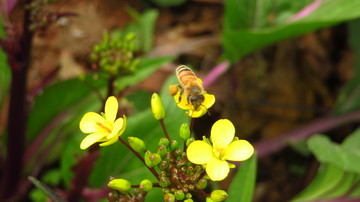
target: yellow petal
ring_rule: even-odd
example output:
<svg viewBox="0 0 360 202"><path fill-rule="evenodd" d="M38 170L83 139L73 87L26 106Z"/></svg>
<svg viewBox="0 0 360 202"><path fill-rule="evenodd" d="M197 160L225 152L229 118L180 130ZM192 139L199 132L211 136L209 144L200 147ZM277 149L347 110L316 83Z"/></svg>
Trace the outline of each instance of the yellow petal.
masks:
<svg viewBox="0 0 360 202"><path fill-rule="evenodd" d="M196 118L200 117L207 113L207 109L206 109L202 106L201 106L197 109L199 110L194 111L196 110L190 110L186 113L189 117Z"/></svg>
<svg viewBox="0 0 360 202"><path fill-rule="evenodd" d="M99 146L107 146L112 144L118 141L118 136L117 136L113 137L114 138L107 140L109 141L102 142L104 143L99 144Z"/></svg>
<svg viewBox="0 0 360 202"><path fill-rule="evenodd" d="M212 142L214 147L217 149L223 149L227 147L233 140L235 135L235 128L231 121L230 121L227 119L221 119L219 120L213 124L211 131L211 134L210 138Z"/></svg>
<svg viewBox="0 0 360 202"><path fill-rule="evenodd" d="M206 172L212 181L220 181L226 178L230 170L228 163L225 161L220 160L216 158L211 158L206 165Z"/></svg>
<svg viewBox="0 0 360 202"><path fill-rule="evenodd" d="M193 163L198 164L206 164L212 157L213 156L212 151L212 146L207 143L203 141L198 140L193 142L192 142L187 149L186 153L189 160L190 161Z"/></svg>
<svg viewBox="0 0 360 202"><path fill-rule="evenodd" d="M109 139L111 139L115 137L115 136L119 136L119 133L122 128L124 125L124 119L122 118L120 118L116 120L113 125L113 129L109 135L106 137Z"/></svg>
<svg viewBox="0 0 360 202"><path fill-rule="evenodd" d="M174 94L174 99L178 107L184 110L189 110L191 109L191 105L188 103L186 98L182 96L180 91L179 90L176 94L175 96Z"/></svg>
<svg viewBox="0 0 360 202"><path fill-rule="evenodd" d="M92 133L98 131L98 123L102 123L105 122L105 119L100 115L94 112L89 112L84 115L79 124L80 130L84 133Z"/></svg>
<svg viewBox="0 0 360 202"><path fill-rule="evenodd" d="M82 141L80 145L80 148L84 150L85 149L86 149L90 146L102 139L102 138L106 136L106 134L102 133L93 133L91 134L86 136Z"/></svg>
<svg viewBox="0 0 360 202"><path fill-rule="evenodd" d="M118 109L118 103L117 99L113 96L110 96L107 100L105 104L105 115L107 120L111 122L114 122L116 118Z"/></svg>
<svg viewBox="0 0 360 202"><path fill-rule="evenodd" d="M254 148L248 141L244 140L236 140L229 144L229 146L224 150L224 154L223 158L227 160L236 161L242 161L246 160L252 156L254 152Z"/></svg>
<svg viewBox="0 0 360 202"><path fill-rule="evenodd" d="M201 104L204 105L206 109L208 109L215 103L215 99L216 100L214 95L205 93L204 96L204 102Z"/></svg>

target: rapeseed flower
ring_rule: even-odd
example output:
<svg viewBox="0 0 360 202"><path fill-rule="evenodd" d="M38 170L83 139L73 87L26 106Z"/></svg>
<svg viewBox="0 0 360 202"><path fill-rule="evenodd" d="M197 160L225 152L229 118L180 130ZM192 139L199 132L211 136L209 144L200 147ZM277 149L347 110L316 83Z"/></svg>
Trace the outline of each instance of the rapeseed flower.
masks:
<svg viewBox="0 0 360 202"><path fill-rule="evenodd" d="M110 96L107 100L105 104L105 113L101 113L101 115L97 113L93 112L89 112L85 114L81 120L79 125L80 129L83 133L89 133L83 140L80 145L80 149L86 149L97 142L100 142L100 146L106 146L115 143L125 130L126 126L126 117L116 119L118 108L118 101L114 96Z"/></svg>
<svg viewBox="0 0 360 202"><path fill-rule="evenodd" d="M190 161L195 164L200 164L205 166L206 172L212 181L220 181L226 178L230 170L230 166L227 160L234 161L243 161L249 158L253 155L254 151L253 147L248 141L244 140L238 140L235 136L235 128L231 121L224 119L219 119L212 127L211 132L210 141L202 140L204 141L199 140L192 142L187 149L187 156Z"/></svg>

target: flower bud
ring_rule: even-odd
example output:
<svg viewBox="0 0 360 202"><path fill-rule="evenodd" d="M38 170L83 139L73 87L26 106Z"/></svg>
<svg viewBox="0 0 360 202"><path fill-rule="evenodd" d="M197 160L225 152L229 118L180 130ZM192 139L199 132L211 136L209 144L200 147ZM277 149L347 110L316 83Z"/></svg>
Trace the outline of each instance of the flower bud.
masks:
<svg viewBox="0 0 360 202"><path fill-rule="evenodd" d="M119 190L117 191L125 192L129 191L131 187L131 183L128 181L124 179L114 179L110 181L107 185L110 189Z"/></svg>
<svg viewBox="0 0 360 202"><path fill-rule="evenodd" d="M160 145L158 148L158 149L157 153L162 157L164 157L166 155L167 151L167 147L163 145Z"/></svg>
<svg viewBox="0 0 360 202"><path fill-rule="evenodd" d="M153 184L150 180L146 179L144 181L143 179L140 183L140 189L146 192L148 192L152 189L153 185Z"/></svg>
<svg viewBox="0 0 360 202"><path fill-rule="evenodd" d="M175 199L178 200L183 200L185 197L184 191L182 190L176 190L174 194L175 195Z"/></svg>
<svg viewBox="0 0 360 202"><path fill-rule="evenodd" d="M136 137L128 137L128 141L130 145L135 151L141 153L139 152L144 152L146 149L146 145L144 141Z"/></svg>
<svg viewBox="0 0 360 202"><path fill-rule="evenodd" d="M223 190L215 190L213 191L212 191L211 195L211 199L215 201L216 202L220 202L225 200L228 196L228 194Z"/></svg>
<svg viewBox="0 0 360 202"><path fill-rule="evenodd" d="M191 199L188 199L184 200L184 202L193 202L193 200Z"/></svg>
<svg viewBox="0 0 360 202"><path fill-rule="evenodd" d="M162 160L160 155L156 153L151 153L150 151L146 151L144 156L145 164L149 167L154 167L159 164Z"/></svg>
<svg viewBox="0 0 360 202"><path fill-rule="evenodd" d="M189 140L190 134L190 130L189 125L188 123L184 123L180 126L180 130L179 135L185 142L188 138Z"/></svg>
<svg viewBox="0 0 360 202"><path fill-rule="evenodd" d="M170 145L170 150L173 151L178 148L179 144L178 145L178 141L174 140L171 140Z"/></svg>
<svg viewBox="0 0 360 202"><path fill-rule="evenodd" d="M159 184L162 188L166 188L167 187L171 184L169 178L165 176L161 177L159 179Z"/></svg>
<svg viewBox="0 0 360 202"><path fill-rule="evenodd" d="M202 190L206 188L207 187L207 183L208 183L206 179L205 178L201 178L196 184L196 188Z"/></svg>
<svg viewBox="0 0 360 202"><path fill-rule="evenodd" d="M166 193L164 196L164 202L174 202L175 200L175 196L174 195L170 193Z"/></svg>
<svg viewBox="0 0 360 202"><path fill-rule="evenodd" d="M170 144L170 143L169 139L165 138L161 138L159 142L159 146L162 145L166 146L167 148Z"/></svg>
<svg viewBox="0 0 360 202"><path fill-rule="evenodd" d="M151 106L153 114L155 119L159 120L164 118L165 114L165 112L161 99L157 93L153 93L151 100Z"/></svg>
<svg viewBox="0 0 360 202"><path fill-rule="evenodd" d="M186 145L188 148L190 144L196 140L192 137L186 140Z"/></svg>

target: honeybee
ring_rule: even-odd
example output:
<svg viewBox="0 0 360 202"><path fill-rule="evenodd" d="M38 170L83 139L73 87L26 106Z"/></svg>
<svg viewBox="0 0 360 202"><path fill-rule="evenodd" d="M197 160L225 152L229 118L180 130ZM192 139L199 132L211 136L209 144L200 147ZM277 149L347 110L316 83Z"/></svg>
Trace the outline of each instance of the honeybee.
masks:
<svg viewBox="0 0 360 202"><path fill-rule="evenodd" d="M180 102L181 97L185 97L187 100L188 104L192 104L196 111L202 104L204 101L204 94L205 92L203 87L201 83L193 71L188 67L184 65L180 65L182 66L177 67L176 72L177 77L181 85L180 87L182 96L179 97L179 102ZM176 93L178 89L176 89L176 91L174 86L169 88L172 95L176 94Z"/></svg>

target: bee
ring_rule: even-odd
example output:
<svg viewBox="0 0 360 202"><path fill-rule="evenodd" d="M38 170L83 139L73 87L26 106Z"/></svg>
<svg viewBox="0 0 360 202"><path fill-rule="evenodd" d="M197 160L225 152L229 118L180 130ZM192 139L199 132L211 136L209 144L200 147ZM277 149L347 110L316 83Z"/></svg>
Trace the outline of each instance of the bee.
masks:
<svg viewBox="0 0 360 202"><path fill-rule="evenodd" d="M179 102L181 101L181 97L185 97L187 100L188 104L192 104L196 111L202 104L204 101L204 94L205 92L203 87L200 81L192 70L188 67L184 65L180 65L182 66L177 67L176 72L177 77L181 85L180 87L181 91L181 95L179 98ZM171 92L176 94L175 90L170 90Z"/></svg>

